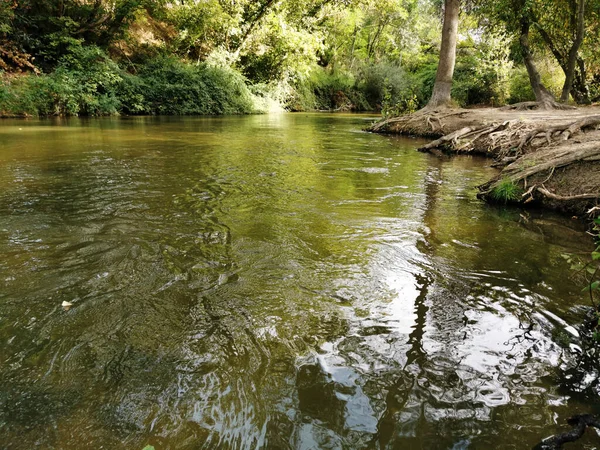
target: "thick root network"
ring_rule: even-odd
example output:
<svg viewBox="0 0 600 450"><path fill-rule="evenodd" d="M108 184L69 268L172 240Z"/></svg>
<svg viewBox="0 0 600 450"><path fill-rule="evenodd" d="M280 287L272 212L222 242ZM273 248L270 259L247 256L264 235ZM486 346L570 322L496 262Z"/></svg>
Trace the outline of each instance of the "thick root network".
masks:
<svg viewBox="0 0 600 450"><path fill-rule="evenodd" d="M536 200L554 209L560 209L578 214L592 210L598 216L600 200L600 114L590 114L589 110L542 112L525 112L516 119L514 112L504 112L498 109L476 110L438 110L424 109L412 115L385 120L372 126L370 131L426 136L437 138L419 150L438 155L443 152L450 153L477 153L496 158L495 166L503 169L499 176L481 187L479 197L488 201L499 201L525 204ZM509 187L508 197L501 192Z"/></svg>
<svg viewBox="0 0 600 450"><path fill-rule="evenodd" d="M422 147L420 151L429 151L433 149L443 150L455 153L467 152L490 153L498 160L507 163L513 162L517 157L535 150L568 140L580 132L591 129L595 130L600 124L600 116L590 116L582 119L556 125L538 125L517 120L511 120L498 124L485 125L476 127L464 127L446 135Z"/></svg>
<svg viewBox="0 0 600 450"><path fill-rule="evenodd" d="M441 137L450 130L446 127L446 119L451 118L459 119L469 114L468 110L453 110L446 108L432 109L434 108L424 108L412 114L403 116L388 118L377 122L367 129L367 131L378 133L403 134L408 135L416 135L424 137Z"/></svg>
<svg viewBox="0 0 600 450"><path fill-rule="evenodd" d="M574 122L552 127L544 126L536 128L524 136L520 141L518 149L521 150L527 145L531 144L536 137L541 137L545 138L547 144L550 145L554 142L562 140L562 141L566 141L575 134L587 129L596 129L600 123L600 115L595 115Z"/></svg>
<svg viewBox="0 0 600 450"><path fill-rule="evenodd" d="M528 127L518 121L513 120L497 124L478 126L464 127L438 139L418 149L427 152L433 149L437 149L455 153L473 152L482 153L492 153L496 158L506 156L519 140L523 131Z"/></svg>
<svg viewBox="0 0 600 450"><path fill-rule="evenodd" d="M535 118L528 121L512 118L504 121L492 120L501 114L488 112L482 119L481 114L468 110L436 110L424 109L413 114L384 120L371 126L368 131L384 133L415 135L436 138L434 141L420 148L421 151L446 152L453 153L474 152L491 156L507 164L524 154L541 147L568 140L580 132L597 128L600 123L600 114L581 118L559 117L549 121Z"/></svg>
<svg viewBox="0 0 600 450"><path fill-rule="evenodd" d="M498 177L490 182L480 186L480 198L491 201L501 201L525 204L535 201L552 205L557 209L562 209L580 212L595 211L593 215L597 215L598 210L597 206L600 202L600 179L596 179L598 168L600 164L600 149L599 140L593 139L586 142L577 142L563 141L559 144L524 155L504 168ZM570 182L554 181L557 172L576 171L577 166L585 163L586 171L584 175L573 175L567 178ZM518 196L510 198L502 198L501 192L508 185L516 186L513 192L520 192ZM588 181L587 191L581 192L582 184Z"/></svg>
<svg viewBox="0 0 600 450"><path fill-rule="evenodd" d="M522 102L505 106L500 109L504 110L516 111L535 110L572 110L576 109L576 107L557 102L553 100L550 100L542 102L532 101L526 102Z"/></svg>

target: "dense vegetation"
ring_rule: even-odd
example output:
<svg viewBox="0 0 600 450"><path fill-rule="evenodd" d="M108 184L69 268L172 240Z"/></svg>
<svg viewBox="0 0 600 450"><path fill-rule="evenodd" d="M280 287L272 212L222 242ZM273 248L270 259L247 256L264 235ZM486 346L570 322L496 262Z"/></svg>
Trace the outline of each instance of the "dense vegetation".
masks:
<svg viewBox="0 0 600 450"><path fill-rule="evenodd" d="M438 64L443 6L439 0L219 0L166 2L159 0L0 0L0 115L223 114L258 112L282 107L291 110L381 110L387 115L413 111L427 104L431 94ZM578 0L506 0L495 2L481 1L462 5L452 98L460 105L501 104L535 99L519 47L519 25L525 16L531 25L530 40L543 83L558 99L570 64L571 47L577 39ZM575 54L572 98L583 104L600 98L600 62L595 51L599 38L596 25L600 7L589 0L585 13L585 34Z"/></svg>

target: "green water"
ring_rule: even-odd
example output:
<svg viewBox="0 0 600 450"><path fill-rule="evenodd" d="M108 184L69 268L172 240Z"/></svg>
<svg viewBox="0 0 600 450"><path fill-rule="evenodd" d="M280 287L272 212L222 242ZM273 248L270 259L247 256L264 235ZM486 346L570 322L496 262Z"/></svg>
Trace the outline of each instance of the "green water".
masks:
<svg viewBox="0 0 600 450"><path fill-rule="evenodd" d="M560 254L591 251L591 243L578 222L544 214L488 206L475 199L476 187L495 173L485 160L465 157L443 160L414 151L421 141L361 133L369 118L365 116L292 114L227 118L155 118L0 122L0 448L141 449L148 444L164 449L523 449L560 429L569 415L600 411L596 395L564 378L571 356L552 340L557 331L577 322L585 300ZM64 300L74 305L67 310L60 306Z"/></svg>

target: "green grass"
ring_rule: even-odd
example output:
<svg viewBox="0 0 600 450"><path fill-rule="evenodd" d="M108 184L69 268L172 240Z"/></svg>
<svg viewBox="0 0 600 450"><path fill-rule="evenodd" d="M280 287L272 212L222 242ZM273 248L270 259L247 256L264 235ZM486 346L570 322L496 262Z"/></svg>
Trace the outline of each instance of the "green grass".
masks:
<svg viewBox="0 0 600 450"><path fill-rule="evenodd" d="M520 200L523 191L518 185L508 178L505 178L500 181L500 183L493 188L490 193L491 198L499 202L507 203L511 202L515 202Z"/></svg>

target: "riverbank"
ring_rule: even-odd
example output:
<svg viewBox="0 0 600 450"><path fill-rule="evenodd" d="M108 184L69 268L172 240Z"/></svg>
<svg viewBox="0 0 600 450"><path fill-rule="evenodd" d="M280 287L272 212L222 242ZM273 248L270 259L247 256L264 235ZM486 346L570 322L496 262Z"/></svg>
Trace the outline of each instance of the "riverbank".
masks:
<svg viewBox="0 0 600 450"><path fill-rule="evenodd" d="M425 109L411 115L386 119L371 126L368 131L381 133L414 135L436 139L419 150L434 153L472 153L484 155L495 160L494 166L502 169L498 176L480 186L479 197L487 201L541 206L582 217L597 217L600 213L600 132L600 107L592 107L561 110L519 110L506 107L497 109L492 108L476 109Z"/></svg>

